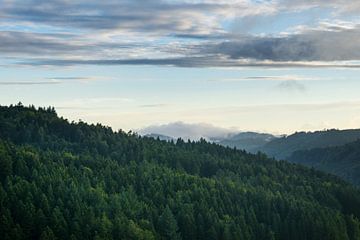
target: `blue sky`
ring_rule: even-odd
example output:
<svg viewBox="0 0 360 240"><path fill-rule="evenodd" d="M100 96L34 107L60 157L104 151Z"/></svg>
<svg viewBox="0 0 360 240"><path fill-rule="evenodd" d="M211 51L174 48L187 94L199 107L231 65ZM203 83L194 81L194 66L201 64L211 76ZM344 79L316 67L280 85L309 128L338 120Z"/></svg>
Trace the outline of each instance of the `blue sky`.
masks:
<svg viewBox="0 0 360 240"><path fill-rule="evenodd" d="M28 1L0 0L0 103L4 105L19 102L41 106L55 106L59 114L69 119L96 122L127 130L174 122L199 123L229 129L263 131L280 134L303 130L307 131L328 128L360 128L359 72L360 48L360 3L343 0L332 0L292 1L288 0L266 1L235 0L223 1L204 0L172 1L147 0L143 1L69 1L65 0L47 1L32 0Z"/></svg>

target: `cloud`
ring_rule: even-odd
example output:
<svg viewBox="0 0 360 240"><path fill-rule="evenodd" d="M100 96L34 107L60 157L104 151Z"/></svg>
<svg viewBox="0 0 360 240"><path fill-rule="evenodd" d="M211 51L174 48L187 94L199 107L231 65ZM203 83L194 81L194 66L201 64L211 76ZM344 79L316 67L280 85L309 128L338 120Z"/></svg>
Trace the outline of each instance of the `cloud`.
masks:
<svg viewBox="0 0 360 240"><path fill-rule="evenodd" d="M145 108L157 108L166 107L170 105L168 104L144 104L146 105L141 105L138 107Z"/></svg>
<svg viewBox="0 0 360 240"><path fill-rule="evenodd" d="M292 91L305 92L307 90L305 85L296 81L285 81L278 84L277 87L279 90Z"/></svg>
<svg viewBox="0 0 360 240"><path fill-rule="evenodd" d="M72 34L60 34L38 33L14 31L0 31L0 52L9 57L29 57L33 58L38 56L64 59L80 57L83 58L87 56L98 56L106 55L106 52L112 50L136 49L138 47L136 43L127 43L119 42L115 43L109 42L96 41L89 39L81 39L83 38ZM146 43L141 46L144 47Z"/></svg>
<svg viewBox="0 0 360 240"><path fill-rule="evenodd" d="M159 134L172 137L173 138L178 138L196 140L203 138L207 139L214 138L220 138L225 137L235 132L240 132L235 129L228 129L214 126L210 124L202 123L195 123L193 124L181 122L174 122L168 124L158 125L154 125L138 130L139 133L143 135L150 134Z"/></svg>
<svg viewBox="0 0 360 240"><path fill-rule="evenodd" d="M0 51L8 56L12 56L16 55L20 56L29 55L34 56L39 55L44 56L54 54L61 55L64 53L76 51L80 49L84 48L84 46L77 46L66 41L67 35L49 34L41 34L25 32L11 31L0 31Z"/></svg>
<svg viewBox="0 0 360 240"><path fill-rule="evenodd" d="M127 0L117 1L111 0L107 1L83 0L72 1L64 0L47 1L37 0L30 0L26 1L16 0L0 0L0 16L3 23L9 22L10 23L18 22L37 25L41 24L46 26L79 29L86 31L89 30L116 30L120 29L132 32L147 32L167 34L191 34L196 33L200 34L217 32L221 32L224 30L220 23L223 19L230 19L242 17L262 15L275 15L280 12L295 11L302 9L315 8L317 7L330 9L338 14L356 12L360 8L360 4L353 0L350 5L349 0L334 0L330 1L322 0L272 0L268 1L234 0L223 1L201 0L195 1L181 0Z"/></svg>
<svg viewBox="0 0 360 240"><path fill-rule="evenodd" d="M21 65L41 66L46 65L59 66L82 65L160 65L184 67L353 67L360 67L351 61L360 61L360 23L341 20L343 12L351 13L350 5L355 8L360 7L358 3L347 4L346 0L332 0L292 1L288 0L272 1L233 0L229 1L197 0L160 0L88 1L81 0L77 1L58 0L45 2L40 0L18 1L0 0L0 51L4 58L10 58ZM236 20L246 24L247 19L255 20L267 15L274 19L281 12L301 11L309 8L321 8L337 15L334 21L319 19L317 26L298 26L274 35L253 35L240 32L232 32L227 28L228 23Z"/></svg>
<svg viewBox="0 0 360 240"><path fill-rule="evenodd" d="M357 62L341 62L303 61L295 61L297 62L289 61L262 61L252 60L230 59L222 57L210 57L181 57L177 58L139 59L129 59L89 60L73 59L75 60L51 59L38 59L22 60L17 62L16 65L35 66L63 66L86 65L145 65L170 66L189 68L225 67L223 68L238 67L250 67L273 68L360 68L360 64Z"/></svg>
<svg viewBox="0 0 360 240"><path fill-rule="evenodd" d="M46 79L61 80L88 80L92 78L88 77L50 77L52 78L48 78Z"/></svg>
<svg viewBox="0 0 360 240"><path fill-rule="evenodd" d="M357 14L360 9L360 4L358 1L340 0L280 0L279 3L279 7L282 9L286 9L289 11L293 10L294 11L298 11L303 9L318 8L328 8L332 9L333 13L340 14Z"/></svg>
<svg viewBox="0 0 360 240"><path fill-rule="evenodd" d="M223 78L210 80L208 81L225 82L234 82L253 81L308 81L323 80L323 78L308 77L304 76L294 75L280 75L278 76L249 76L237 78Z"/></svg>
<svg viewBox="0 0 360 240"><path fill-rule="evenodd" d="M85 83L96 81L99 81L108 80L112 78L100 76L77 76L73 77L71 76L67 76L65 77L49 77L45 79L47 79L58 82L65 83L72 83L76 82Z"/></svg>
<svg viewBox="0 0 360 240"><path fill-rule="evenodd" d="M86 82L102 79L101 77L53 77L51 78L43 78L46 80L34 81L0 81L0 85L18 85L18 86L22 85L26 86L27 85L49 85L69 83L80 82Z"/></svg>
<svg viewBox="0 0 360 240"><path fill-rule="evenodd" d="M1 4L0 15L4 20L21 21L54 26L78 28L88 30L106 30L121 29L129 31L173 33L192 33L196 32L201 33L212 31L216 32L221 28L217 21L221 18L232 16L236 13L239 15L250 15L262 13L270 11L274 11L269 4L257 4L250 1L218 1L163 1L147 0L97 1L93 0L87 1L82 0L74 1L59 0L48 2L37 0L22 1L18 0L10 1L1 0Z"/></svg>
<svg viewBox="0 0 360 240"><path fill-rule="evenodd" d="M20 85L18 86L25 85L46 85L61 84L61 82L59 81L0 81L0 85Z"/></svg>
<svg viewBox="0 0 360 240"><path fill-rule="evenodd" d="M360 60L360 27L359 25L352 29L322 30L306 30L300 33L283 36L268 37L247 36L236 40L232 40L206 46L201 49L202 53L207 54L219 54L227 57L231 59L244 59L267 60L278 62L285 61L297 62L304 61L327 61L325 62Z"/></svg>
<svg viewBox="0 0 360 240"><path fill-rule="evenodd" d="M18 64L39 66L44 65L60 66L83 65L163 65L183 67L282 67L359 67L358 63L353 63L360 60L360 24L338 24L332 25L323 23L321 27L297 29L295 33L290 32L279 36L257 36L245 35L241 36L227 35L229 39L225 41L219 40L207 41L201 44L197 42L183 42L162 44L146 42L142 44L102 41L96 42L82 42L76 37L63 36L44 34L27 34L16 32L0 32L0 50L11 56L24 56ZM37 58L40 55L42 59Z"/></svg>

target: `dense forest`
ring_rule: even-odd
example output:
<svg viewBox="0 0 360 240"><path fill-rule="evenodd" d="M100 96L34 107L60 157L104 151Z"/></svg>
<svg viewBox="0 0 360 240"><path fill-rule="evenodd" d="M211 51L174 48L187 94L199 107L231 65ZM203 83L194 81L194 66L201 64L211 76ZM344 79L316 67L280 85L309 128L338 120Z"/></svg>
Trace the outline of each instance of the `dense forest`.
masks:
<svg viewBox="0 0 360 240"><path fill-rule="evenodd" d="M360 192L337 177L291 163L270 159L260 153L255 155L201 140L197 142L179 140L170 142L139 136L130 132L116 131L98 124L90 125L83 122L70 122L58 116L53 108L42 108L26 107L19 105L0 108L0 239L262 239L266 240L277 239L360 239Z"/></svg>
<svg viewBox="0 0 360 240"><path fill-rule="evenodd" d="M326 148L317 148L309 150L298 151L294 152L288 160L292 162L298 163L313 167L339 176L355 185L360 186L360 140L341 146L332 147Z"/></svg>
<svg viewBox="0 0 360 240"><path fill-rule="evenodd" d="M291 135L273 139L273 140L266 144L254 150L260 151L265 153L269 156L274 157L277 159L285 159L290 157L292 153L296 151L303 150L308 150L314 148L322 148L327 147L338 146L353 142L360 139L360 129L352 129L344 130L330 129L330 130L311 132L298 132Z"/></svg>

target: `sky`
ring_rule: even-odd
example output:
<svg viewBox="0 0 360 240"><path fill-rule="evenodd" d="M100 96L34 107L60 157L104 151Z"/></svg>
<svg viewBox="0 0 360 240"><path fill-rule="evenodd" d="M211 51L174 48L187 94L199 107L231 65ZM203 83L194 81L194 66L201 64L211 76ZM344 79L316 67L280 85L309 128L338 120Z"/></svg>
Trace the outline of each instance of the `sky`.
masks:
<svg viewBox="0 0 360 240"><path fill-rule="evenodd" d="M342 0L126 0L97 1L93 0L54 0L50 1L30 0L0 0L0 105L15 104L20 101L25 105L54 106L59 114L70 120L105 124L117 129L140 131L144 128L176 126L180 123L203 129L270 132L276 134L287 134L297 131L310 131L334 128L360 128L360 82L358 78L360 67L360 1Z"/></svg>

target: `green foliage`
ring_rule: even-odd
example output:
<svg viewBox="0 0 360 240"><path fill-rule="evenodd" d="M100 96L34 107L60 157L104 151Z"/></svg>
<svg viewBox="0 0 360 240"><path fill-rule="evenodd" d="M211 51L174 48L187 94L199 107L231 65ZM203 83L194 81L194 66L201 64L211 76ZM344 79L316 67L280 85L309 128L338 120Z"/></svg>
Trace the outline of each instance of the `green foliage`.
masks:
<svg viewBox="0 0 360 240"><path fill-rule="evenodd" d="M290 163L268 159L264 154L251 155L245 152L208 143L203 140L196 142L185 142L180 139L175 143L140 137L133 133L116 132L100 125L88 125L82 122L72 123L58 117L52 108L38 109L18 105L10 107L0 107L0 156L2 166L8 166L1 170L0 199L0 239L255 239L350 239L360 239L360 192L336 177Z"/></svg>

